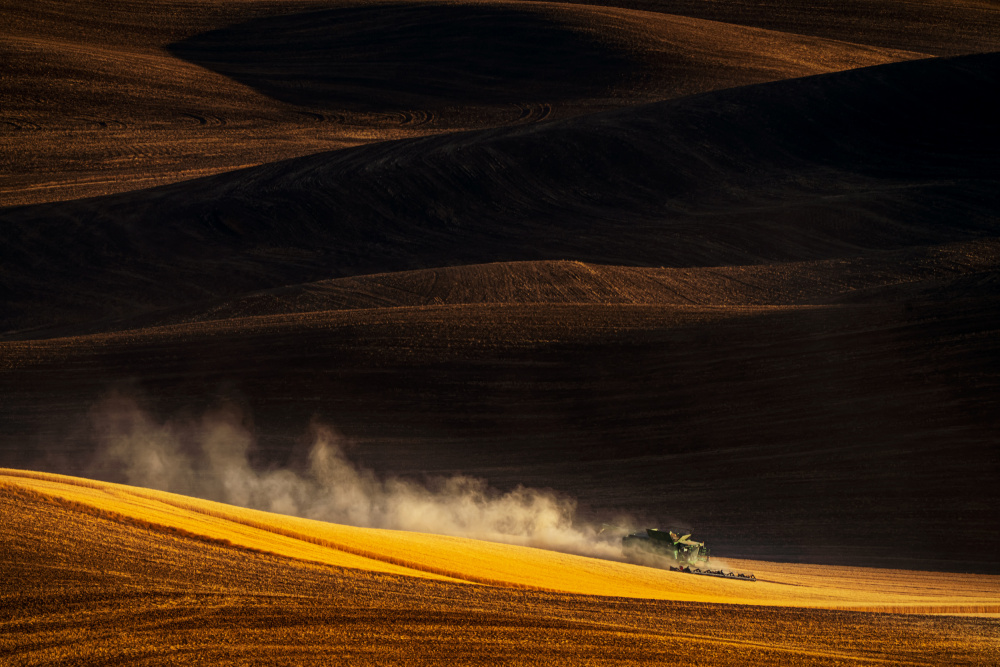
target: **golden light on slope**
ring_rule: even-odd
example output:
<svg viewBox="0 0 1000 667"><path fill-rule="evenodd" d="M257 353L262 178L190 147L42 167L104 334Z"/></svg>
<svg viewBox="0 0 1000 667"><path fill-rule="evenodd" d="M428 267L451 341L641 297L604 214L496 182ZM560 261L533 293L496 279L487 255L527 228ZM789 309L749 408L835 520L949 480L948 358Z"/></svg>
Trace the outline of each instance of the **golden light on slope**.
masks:
<svg viewBox="0 0 1000 667"><path fill-rule="evenodd" d="M763 580L754 583L723 581L474 540L339 526L255 512L165 493L48 474L3 470L0 478L0 656L13 664L91 663L142 664L573 664L647 665L683 659L705 664L993 664L1000 651L997 614L998 578L747 562ZM902 610L952 611L953 615L879 613L807 607L896 604Z"/></svg>
<svg viewBox="0 0 1000 667"><path fill-rule="evenodd" d="M755 573L759 580L754 583L682 574L658 569L519 546L437 535L346 526L252 510L163 492L43 473L3 470L0 483L23 492L44 494L80 511L153 530L203 538L214 543L326 565L396 575L574 594L711 603L922 613L1000 613L1000 577L727 560L728 568Z"/></svg>

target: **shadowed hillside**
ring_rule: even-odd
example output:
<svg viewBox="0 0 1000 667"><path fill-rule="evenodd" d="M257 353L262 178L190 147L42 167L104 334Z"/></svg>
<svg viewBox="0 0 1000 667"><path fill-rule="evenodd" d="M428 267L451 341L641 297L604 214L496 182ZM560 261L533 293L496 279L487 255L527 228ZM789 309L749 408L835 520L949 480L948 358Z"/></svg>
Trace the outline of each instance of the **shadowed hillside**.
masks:
<svg viewBox="0 0 1000 667"><path fill-rule="evenodd" d="M301 106L376 112L455 106L540 103L609 95L620 80L626 88L636 65L627 53L584 33L570 31L536 13L508 9L501 6L421 5L395 5L346 8L273 17L199 35L167 47L176 56L205 66L282 101Z"/></svg>
<svg viewBox="0 0 1000 667"><path fill-rule="evenodd" d="M0 205L54 201L130 190L347 146L445 131L521 124L727 87L912 58L919 54L647 12L553 4L397 4L261 1L191 3L114 1L80 5L43 0L30 3L0 2L6 25L0 43L4 66L0 87L0 149L11 161L0 165Z"/></svg>
<svg viewBox="0 0 1000 667"><path fill-rule="evenodd" d="M556 117L777 79L919 57L917 53L871 47L662 14L549 3L504 3L472 7L455 4L388 4L355 6L271 17L197 35L166 47L174 55L230 77L277 99L306 108L350 114L360 112L403 112L423 114L419 121L439 126L471 127L470 116L494 116L498 107L520 107L525 113L540 108Z"/></svg>
<svg viewBox="0 0 1000 667"><path fill-rule="evenodd" d="M1000 60L991 55L910 62L745 88L526 128L442 136L328 153L133 194L3 211L4 287L9 295L4 328L9 331L55 322L76 323L280 285L346 275L503 260L563 258L616 264L692 266L843 257L865 251L956 241L994 234L1000 194L997 164Z"/></svg>
<svg viewBox="0 0 1000 667"><path fill-rule="evenodd" d="M252 460L261 467L300 466L305 456L300 437L314 417L333 425L355 444L354 457L376 470L411 475L469 473L507 490L518 484L553 488L579 498L585 508L626 512L654 525L679 520L695 527L727 556L994 572L997 543L995 438L1000 386L996 288L954 300L793 307L513 304L368 309L240 319L48 341L8 342L1 346L5 465L70 472L99 463L100 434L90 430L85 415L109 386L148 397L161 419L200 412L227 396L244 406L260 442ZM947 535L963 548L944 552L928 535ZM99 477L123 480L120 468L86 468Z"/></svg>

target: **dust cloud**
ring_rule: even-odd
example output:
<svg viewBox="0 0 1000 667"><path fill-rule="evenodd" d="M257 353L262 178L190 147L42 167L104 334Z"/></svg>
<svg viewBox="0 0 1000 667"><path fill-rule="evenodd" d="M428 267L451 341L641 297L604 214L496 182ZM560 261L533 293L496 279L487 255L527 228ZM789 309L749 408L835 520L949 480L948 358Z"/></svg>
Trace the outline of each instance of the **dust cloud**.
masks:
<svg viewBox="0 0 1000 667"><path fill-rule="evenodd" d="M520 486L505 493L492 488L482 479L459 475L420 482L397 476L382 476L349 460L343 439L331 427L315 423L311 426L308 465L301 473L286 469L257 470L250 462L255 440L238 409L227 407L208 412L199 419L158 421L129 397L113 396L95 407L90 416L99 443L91 472L117 470L128 484L210 499L244 507L355 526L405 530L473 538L621 561L620 537L626 529L606 530L576 519L576 500L553 492Z"/></svg>

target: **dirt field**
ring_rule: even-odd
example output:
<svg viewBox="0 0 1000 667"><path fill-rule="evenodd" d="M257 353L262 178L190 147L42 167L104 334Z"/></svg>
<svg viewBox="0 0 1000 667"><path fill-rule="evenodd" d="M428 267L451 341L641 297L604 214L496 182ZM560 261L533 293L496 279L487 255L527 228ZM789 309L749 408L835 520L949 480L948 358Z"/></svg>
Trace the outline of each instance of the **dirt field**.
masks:
<svg viewBox="0 0 1000 667"><path fill-rule="evenodd" d="M998 662L1000 355L1000 9L980 0L656 0L540 2L276 0L0 1L0 467L0 546L0 662L466 663L947 664ZM752 586L620 564L615 531L654 525L690 528L728 567L756 571Z"/></svg>
<svg viewBox="0 0 1000 667"><path fill-rule="evenodd" d="M546 3L497 3L482 7L451 3L408 5L385 3L246 1L233 3L133 2L3 4L5 28L0 40L5 66L0 98L0 149L8 159L0 171L0 205L12 205L71 199L136 189L358 144L456 130L522 124L721 88L919 57L918 53L616 8L594 8ZM471 61L468 44L480 44Z"/></svg>

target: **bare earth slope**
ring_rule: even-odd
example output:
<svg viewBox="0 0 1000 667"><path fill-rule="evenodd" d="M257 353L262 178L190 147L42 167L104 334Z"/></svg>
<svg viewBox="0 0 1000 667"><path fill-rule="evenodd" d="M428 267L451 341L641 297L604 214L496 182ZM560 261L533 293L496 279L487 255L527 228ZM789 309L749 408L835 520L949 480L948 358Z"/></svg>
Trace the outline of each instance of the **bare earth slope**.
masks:
<svg viewBox="0 0 1000 667"><path fill-rule="evenodd" d="M1000 33L996 30L1000 19L1000 7L986 0L798 0L576 0L582 4L608 5L675 14L805 35L811 35L891 48L902 48L937 55L955 55L1000 50Z"/></svg>
<svg viewBox="0 0 1000 667"><path fill-rule="evenodd" d="M963 240L996 234L1000 97L1000 61L995 54L917 61L742 88L522 128L445 135L326 153L155 189L82 201L9 209L1 211L7 332L54 321L72 323L330 277L501 260L575 259L609 264L703 266L846 257L860 252Z"/></svg>
<svg viewBox="0 0 1000 667"><path fill-rule="evenodd" d="M134 2L68 3L44 1L0 3L5 23L0 45L4 65L0 85L0 205L42 202L119 192L361 143L452 130L520 124L715 89L917 57L915 53L644 12L546 3L416 4L244 1L232 3Z"/></svg>
<svg viewBox="0 0 1000 667"><path fill-rule="evenodd" d="M857 257L781 264L679 268L653 268L601 265L564 261L510 262L390 273L326 280L280 287L213 303L163 310L126 321L93 323L86 328L139 328L148 326L321 311L475 304L579 304L751 306L913 301L982 296L994 292L1000 261L1000 243L994 238L979 241L869 253Z"/></svg>
<svg viewBox="0 0 1000 667"><path fill-rule="evenodd" d="M0 497L0 663L441 663L951 664L1000 662L1000 455L1000 10L994 0L612 0L608 3L273 0L0 0L0 464ZM309 429L328 424L368 485L429 484L469 474L503 494L522 485L574 498L579 521L690 527L733 567L757 572L759 582L743 584L476 540L332 525L111 483L142 481L142 486L177 489L156 438L177 435L176 460L192 454L195 440L178 435L217 408L240 416L243 472L285 479L309 473ZM252 506L234 480L232 458L191 473L204 497ZM115 455L107 396L135 400L149 426L126 433L133 457Z"/></svg>
<svg viewBox="0 0 1000 667"><path fill-rule="evenodd" d="M410 533L363 530L252 512L204 501L75 479L4 471L0 493L0 514L7 529L0 537L0 570L5 578L0 655L21 665L92 658L150 664L221 664L265 660L274 665L320 660L329 663L449 662L463 664L587 661L593 664L646 664L680 654L697 656L701 664L845 663L885 661L901 664L989 662L996 658L997 619L985 617L927 616L838 610L850 605L915 612L989 612L1000 607L996 578L835 568L800 571L760 563L770 580L747 583L722 581L529 549ZM403 553L416 553L433 567L453 562L452 576L392 564ZM489 586L461 579L464 572L477 578L485 570L497 577ZM636 589L654 600L626 597ZM85 632L75 620L87 617Z"/></svg>

